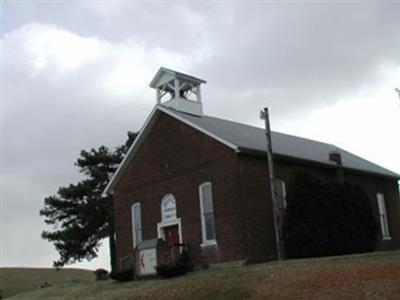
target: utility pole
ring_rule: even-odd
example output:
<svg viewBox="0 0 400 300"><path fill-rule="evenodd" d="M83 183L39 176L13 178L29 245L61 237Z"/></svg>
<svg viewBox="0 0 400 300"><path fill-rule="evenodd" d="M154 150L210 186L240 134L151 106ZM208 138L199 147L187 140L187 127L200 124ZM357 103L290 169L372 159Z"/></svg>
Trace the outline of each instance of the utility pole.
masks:
<svg viewBox="0 0 400 300"><path fill-rule="evenodd" d="M395 88L396 93L397 92L399 98L400 100L400 89L399 88Z"/></svg>
<svg viewBox="0 0 400 300"><path fill-rule="evenodd" d="M284 249L282 241L281 226L282 222L281 221L281 213L278 207L277 200L277 196L275 183L273 163L273 154L272 149L271 134L268 108L264 108L260 113L260 118L265 121L265 131L267 147L268 172L268 176L270 185L274 223L278 260L283 260L285 256L284 253Z"/></svg>

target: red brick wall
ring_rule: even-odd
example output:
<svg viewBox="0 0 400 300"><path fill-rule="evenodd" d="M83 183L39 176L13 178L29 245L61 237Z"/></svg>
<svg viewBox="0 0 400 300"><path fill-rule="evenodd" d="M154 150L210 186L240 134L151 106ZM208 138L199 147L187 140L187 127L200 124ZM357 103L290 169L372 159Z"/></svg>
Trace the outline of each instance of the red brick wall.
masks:
<svg viewBox="0 0 400 300"><path fill-rule="evenodd" d="M141 201L143 239L157 238L157 225L161 220L160 204L163 196L170 193L176 198L177 216L181 218L183 242L190 243L195 260L199 262L205 257L208 262L222 262L242 259L246 258L241 207L239 196L237 157L234 151L204 134L184 124L165 114L161 113L136 155L117 184L114 191L115 222L117 239L116 246L117 261L132 252L132 235L130 209L131 204ZM198 186L205 181L212 182L213 199L217 246L210 246L203 250L200 246L202 242Z"/></svg>
<svg viewBox="0 0 400 300"><path fill-rule="evenodd" d="M238 156L240 172L241 200L244 214L243 221L245 225L245 232L248 249L248 259L255 261L272 260L277 258L273 215L272 212L272 204L270 188L268 178L268 167L266 159L253 156L243 155Z"/></svg>

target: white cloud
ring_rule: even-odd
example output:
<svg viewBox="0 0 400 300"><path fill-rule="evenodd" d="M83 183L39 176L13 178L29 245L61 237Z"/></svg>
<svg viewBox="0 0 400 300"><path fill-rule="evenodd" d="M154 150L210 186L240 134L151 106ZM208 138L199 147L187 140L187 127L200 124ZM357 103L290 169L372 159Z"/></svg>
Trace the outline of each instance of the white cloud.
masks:
<svg viewBox="0 0 400 300"><path fill-rule="evenodd" d="M102 80L102 83L108 91L116 96L122 95L126 95L134 93L145 93L149 91L147 79L152 77L157 69L160 65L173 66L178 69L187 68L189 59L188 57L176 52L169 52L159 48L150 48L142 41L138 42L128 41L126 43L117 45L109 55L112 60L110 68Z"/></svg>
<svg viewBox="0 0 400 300"><path fill-rule="evenodd" d="M53 71L51 72L64 73L78 69L84 65L97 60L104 55L106 48L105 43L96 38L84 38L54 26L35 23L24 26L10 33L5 34L4 40L5 52L7 55L7 60L15 54L14 51L23 56L21 58L26 60L31 66L35 73Z"/></svg>
<svg viewBox="0 0 400 300"><path fill-rule="evenodd" d="M93 69L99 69L96 73L95 88L114 96L119 96L148 91L147 82L159 67L163 65L178 69L190 69L194 64L202 62L208 56L200 49L196 49L191 53L186 55L175 51L168 50L158 47L149 47L145 41L128 38L121 42L115 43L95 37L84 37L52 25L33 23L24 26L6 34L3 40L6 62L14 61L20 64L23 59L26 67L31 72L31 76L43 76L48 79L72 76L78 72Z"/></svg>

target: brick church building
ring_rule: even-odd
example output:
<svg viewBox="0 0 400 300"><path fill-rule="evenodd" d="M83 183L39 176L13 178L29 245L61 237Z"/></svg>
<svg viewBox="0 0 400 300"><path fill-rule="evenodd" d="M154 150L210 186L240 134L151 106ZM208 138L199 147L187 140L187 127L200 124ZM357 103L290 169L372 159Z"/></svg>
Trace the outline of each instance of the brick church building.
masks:
<svg viewBox="0 0 400 300"><path fill-rule="evenodd" d="M192 257L196 263L204 262L213 263L253 260L272 260L277 258L277 252L271 196L266 155L266 141L264 129L210 116L204 115L201 96L201 86L206 81L167 69L161 68L149 85L156 90L157 103L145 122L138 136L106 188L105 193L113 195L115 214L116 248L117 264L122 264L123 259L131 255L136 247L143 241L156 238L163 239L168 243L186 243L190 245ZM372 207L380 226L379 250L400 248L400 204L398 183L399 175L335 146L272 131L273 166L279 194L284 204L285 188L294 170L305 169L325 178L332 178L339 175L346 180L360 184L368 194Z"/></svg>

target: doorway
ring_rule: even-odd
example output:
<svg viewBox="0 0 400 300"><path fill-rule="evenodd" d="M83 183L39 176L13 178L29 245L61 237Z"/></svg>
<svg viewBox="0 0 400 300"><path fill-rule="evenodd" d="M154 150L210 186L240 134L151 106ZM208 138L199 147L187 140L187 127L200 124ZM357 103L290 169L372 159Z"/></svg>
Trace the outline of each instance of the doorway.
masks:
<svg viewBox="0 0 400 300"><path fill-rule="evenodd" d="M164 238L166 243L170 246L174 246L180 243L179 232L179 230L178 225L171 225L173 226L168 226L163 228L164 234Z"/></svg>
<svg viewBox="0 0 400 300"><path fill-rule="evenodd" d="M182 233L181 222L180 218L177 218L177 219L170 221L166 223L161 222L157 224L157 235L159 239L162 239L168 243L172 243L179 244L183 243L182 237Z"/></svg>

